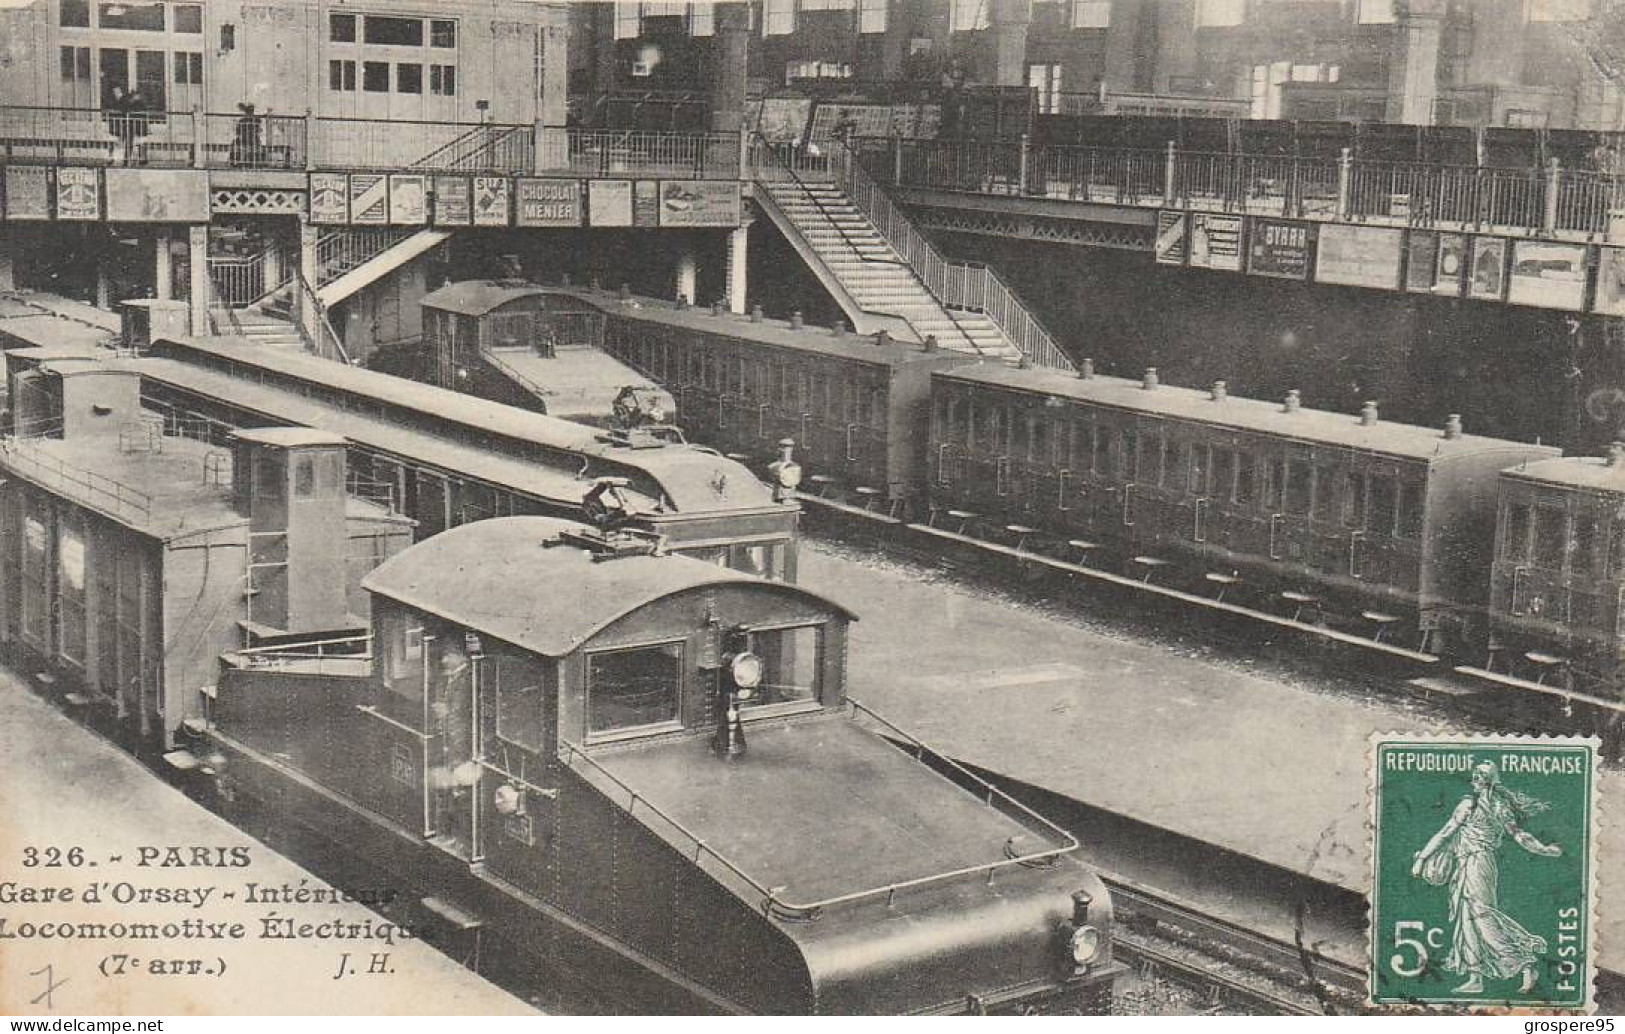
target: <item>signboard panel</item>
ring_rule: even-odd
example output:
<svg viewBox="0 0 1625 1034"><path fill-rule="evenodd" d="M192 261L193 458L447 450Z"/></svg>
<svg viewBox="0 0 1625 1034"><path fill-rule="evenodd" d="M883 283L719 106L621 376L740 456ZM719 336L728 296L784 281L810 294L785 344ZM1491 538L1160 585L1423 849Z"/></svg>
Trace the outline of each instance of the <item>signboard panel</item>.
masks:
<svg viewBox="0 0 1625 1034"><path fill-rule="evenodd" d="M350 214L352 223L364 225L382 225L388 222L387 179L383 174L357 174L350 175Z"/></svg>
<svg viewBox="0 0 1625 1034"><path fill-rule="evenodd" d="M1241 272L1243 260L1242 247L1243 218L1238 215L1207 213L1192 213L1190 217L1189 264L1194 267Z"/></svg>
<svg viewBox="0 0 1625 1034"><path fill-rule="evenodd" d="M12 220L47 220L50 216L48 177L48 168L41 166L12 166L5 168L5 217Z"/></svg>
<svg viewBox="0 0 1625 1034"><path fill-rule="evenodd" d="M1314 227L1309 224L1267 219L1253 219L1249 234L1249 254L1248 271L1254 274L1300 280L1308 279L1315 236Z"/></svg>
<svg viewBox="0 0 1625 1034"><path fill-rule="evenodd" d="M1439 245L1439 234L1432 231L1411 231L1407 239L1405 273L1405 289L1410 292L1431 293L1435 282Z"/></svg>
<svg viewBox="0 0 1625 1034"><path fill-rule="evenodd" d="M738 182L662 181L660 188L660 225L667 227L734 227L741 222L741 190Z"/></svg>
<svg viewBox="0 0 1625 1034"><path fill-rule="evenodd" d="M1596 295L1593 308L1596 313L1617 316L1625 316L1625 248L1604 247L1599 249Z"/></svg>
<svg viewBox="0 0 1625 1034"><path fill-rule="evenodd" d="M434 191L433 220L437 225L456 226L470 225L472 219L471 184L467 177L457 176L435 176L433 180Z"/></svg>
<svg viewBox="0 0 1625 1034"><path fill-rule="evenodd" d="M1514 242L1509 278L1508 300L1515 304L1579 311L1584 305L1586 249L1583 245L1526 240Z"/></svg>
<svg viewBox="0 0 1625 1034"><path fill-rule="evenodd" d="M98 219L101 211L97 170L92 168L79 168L63 167L57 169L56 218L60 220L91 221Z"/></svg>
<svg viewBox="0 0 1625 1034"><path fill-rule="evenodd" d="M107 199L107 217L110 221L207 223L210 218L209 174L199 170L177 170L110 168L105 171Z"/></svg>
<svg viewBox="0 0 1625 1034"><path fill-rule="evenodd" d="M1467 262L1467 236L1460 234L1444 233L1439 235L1439 244L1434 276L1433 293L1458 298L1462 292L1462 284Z"/></svg>
<svg viewBox="0 0 1625 1034"><path fill-rule="evenodd" d="M510 222L510 206L509 181L503 177L481 177L473 178L473 224L480 226L507 226Z"/></svg>
<svg viewBox="0 0 1625 1034"><path fill-rule="evenodd" d="M391 174L389 178L390 211L389 222L399 225L421 225L427 221L427 177L422 174Z"/></svg>
<svg viewBox="0 0 1625 1034"><path fill-rule="evenodd" d="M578 226L582 223L581 193L580 182L575 180L543 179L520 179L517 186L516 224L525 227Z"/></svg>
<svg viewBox="0 0 1625 1034"><path fill-rule="evenodd" d="M1396 289L1400 286L1399 279L1401 253L1404 241L1402 230L1385 228L1329 224L1321 227L1317 249L1315 278L1318 282L1375 288Z"/></svg>
<svg viewBox="0 0 1625 1034"><path fill-rule="evenodd" d="M588 212L590 224L595 227L622 227L631 226L633 222L633 185L631 181L619 180L595 180L588 183Z"/></svg>
<svg viewBox="0 0 1625 1034"><path fill-rule="evenodd" d="M1471 247L1472 261L1468 295L1475 299L1500 300L1505 294L1506 241L1502 238L1480 237L1473 239Z"/></svg>
<svg viewBox="0 0 1625 1034"><path fill-rule="evenodd" d="M1155 261L1160 264L1184 265L1187 255L1187 213L1180 211L1159 210L1158 215L1158 223L1155 247Z"/></svg>
<svg viewBox="0 0 1625 1034"><path fill-rule="evenodd" d="M633 208L633 225L641 227L654 227L659 225L660 192L658 181L645 180L634 183Z"/></svg>
<svg viewBox="0 0 1625 1034"><path fill-rule="evenodd" d="M316 224L343 224L349 222L349 185L348 176L342 173L312 173L309 178L309 221Z"/></svg>

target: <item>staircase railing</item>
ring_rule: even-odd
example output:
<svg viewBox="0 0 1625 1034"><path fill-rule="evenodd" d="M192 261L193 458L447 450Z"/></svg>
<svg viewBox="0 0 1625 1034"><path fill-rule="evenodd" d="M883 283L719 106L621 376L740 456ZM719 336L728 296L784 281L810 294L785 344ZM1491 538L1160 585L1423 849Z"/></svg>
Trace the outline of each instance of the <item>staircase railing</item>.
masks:
<svg viewBox="0 0 1625 1034"><path fill-rule="evenodd" d="M1006 285L986 265L952 262L939 252L863 168L858 156L838 141L831 141L831 146L839 149L840 183L856 205L910 267L951 316L955 308L980 312L988 316L1028 361L1036 365L1071 371L1075 369L1055 340Z"/></svg>
<svg viewBox="0 0 1625 1034"><path fill-rule="evenodd" d="M826 223L839 234L860 261L884 265L903 266L907 265L902 259L894 257L879 257L863 253L858 247L859 243L872 244L872 241L860 241L854 238L846 227L836 220L828 206L809 186L795 166L795 162L785 156L780 147L767 140L758 133L753 141L760 144L757 168L763 167L781 174L773 178L780 182L788 181L795 184L805 198L815 206Z"/></svg>
<svg viewBox="0 0 1625 1034"><path fill-rule="evenodd" d="M352 361L340 338L330 321L325 304L321 301L317 290L309 282L300 271L295 270L294 281L297 293L314 316L314 330L308 327L298 311L300 299L295 299L294 323L306 345L313 353L324 358L350 365Z"/></svg>
<svg viewBox="0 0 1625 1034"><path fill-rule="evenodd" d="M382 227L339 230L323 235L317 242L318 286L325 286L416 233L419 227Z"/></svg>
<svg viewBox="0 0 1625 1034"><path fill-rule="evenodd" d="M412 168L453 171L509 171L530 172L534 127L527 125L507 125L485 124L473 128L461 136L446 142L412 163Z"/></svg>

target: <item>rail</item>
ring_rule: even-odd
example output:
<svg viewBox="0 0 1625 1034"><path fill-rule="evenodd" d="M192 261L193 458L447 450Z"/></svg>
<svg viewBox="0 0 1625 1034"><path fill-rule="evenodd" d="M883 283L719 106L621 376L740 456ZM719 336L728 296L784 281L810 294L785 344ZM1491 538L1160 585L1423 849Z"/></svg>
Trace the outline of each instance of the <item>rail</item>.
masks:
<svg viewBox="0 0 1625 1034"><path fill-rule="evenodd" d="M286 285L288 276L286 262L276 274L268 273L273 249L269 248L256 254L245 256L213 256L206 261L215 304L229 308L244 308L276 292Z"/></svg>
<svg viewBox="0 0 1625 1034"><path fill-rule="evenodd" d="M233 652L246 668L255 670L296 669L305 674L325 674L331 662L336 673L352 674L358 665L370 665L373 658L373 640L370 634L352 636L323 638L239 649Z"/></svg>
<svg viewBox="0 0 1625 1034"><path fill-rule="evenodd" d="M309 349L320 357L350 365L352 361L340 337L330 322L325 304L321 300L317 290L296 268L294 279L297 294L294 317L294 324ZM307 309L311 316L308 326L301 310Z"/></svg>
<svg viewBox="0 0 1625 1034"><path fill-rule="evenodd" d="M419 227L356 227L323 234L317 241L317 272L318 286L326 286L342 276L416 233Z"/></svg>
<svg viewBox="0 0 1625 1034"><path fill-rule="evenodd" d="M564 740L564 763L570 766L577 757L584 760L599 774L629 796L628 814L640 803L692 844L696 862L703 855L711 858L763 896L763 913L785 921L808 922L817 920L825 909L866 899L884 898L889 905L899 892L971 876L983 876L990 884L997 873L1015 867L1047 866L1081 846L1074 836L985 780L904 731L856 700L848 698L847 705L854 716L861 714L884 728L888 737L901 741L922 761L928 752L934 764L953 770L955 775L976 787L988 808L1010 809L1037 824L1037 831L1056 839L1059 844L1037 851L1016 854L1008 842L1001 859L801 903L786 901L780 895L786 888L768 888L621 780L574 743Z"/></svg>
<svg viewBox="0 0 1625 1034"><path fill-rule="evenodd" d="M482 124L449 141L411 163L412 167L431 171L526 172L531 168L534 143L534 127L529 125Z"/></svg>
<svg viewBox="0 0 1625 1034"><path fill-rule="evenodd" d="M911 268L979 353L979 349L954 314L955 309L985 313L1029 363L1070 372L1075 369L1053 337L994 272L982 264L952 262L942 255L914 225L868 173L858 155L838 142L842 157L843 185L857 206Z"/></svg>
<svg viewBox="0 0 1625 1034"><path fill-rule="evenodd" d="M56 485L83 491L88 505L108 512L116 516L150 521L153 510L153 496L116 480L66 462L59 457L42 455L33 440L8 437L0 440L0 461L11 465L22 474L55 481Z"/></svg>
<svg viewBox="0 0 1625 1034"><path fill-rule="evenodd" d="M712 132L685 133L636 130L571 129L562 132L563 149L553 146L539 148L536 172L554 171L587 177L639 175L672 179L739 179L741 166L740 155L741 137L734 133Z"/></svg>

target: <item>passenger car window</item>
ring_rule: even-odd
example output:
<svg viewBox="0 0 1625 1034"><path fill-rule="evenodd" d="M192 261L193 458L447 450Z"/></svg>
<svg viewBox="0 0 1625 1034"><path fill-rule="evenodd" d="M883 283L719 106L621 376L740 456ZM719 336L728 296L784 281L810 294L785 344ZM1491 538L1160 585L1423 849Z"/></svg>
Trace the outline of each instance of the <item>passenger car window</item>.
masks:
<svg viewBox="0 0 1625 1034"><path fill-rule="evenodd" d="M678 719L682 671L683 647L679 642L590 654L587 663L588 733L603 733L673 723Z"/></svg>
<svg viewBox="0 0 1625 1034"><path fill-rule="evenodd" d="M1314 478L1312 516L1314 520L1328 522L1333 519L1337 497L1336 488L1338 480L1332 467L1320 466L1314 469Z"/></svg>
<svg viewBox="0 0 1625 1034"><path fill-rule="evenodd" d="M1287 462L1285 466L1284 508L1286 513L1296 516L1306 516L1310 511L1312 488L1310 466L1302 462Z"/></svg>
<svg viewBox="0 0 1625 1034"><path fill-rule="evenodd" d="M1214 447L1212 451L1207 483L1207 495L1211 498L1217 498L1221 500L1229 500L1233 496L1235 480L1235 454L1232 450Z"/></svg>
<svg viewBox="0 0 1625 1034"><path fill-rule="evenodd" d="M493 683L497 702L496 733L499 738L529 750L540 752L543 746L545 701L543 690L542 666L534 660L517 657L495 656L487 660L487 676Z"/></svg>
<svg viewBox="0 0 1625 1034"><path fill-rule="evenodd" d="M750 649L764 660L762 680L751 699L741 705L749 709L779 704L813 702L818 699L822 654L822 636L820 626L801 626L792 628L752 632L750 639Z"/></svg>
<svg viewBox="0 0 1625 1034"><path fill-rule="evenodd" d="M1237 473L1234 490L1234 501L1241 505L1251 505L1257 497L1257 474L1254 457L1246 451L1238 451L1236 455Z"/></svg>
<svg viewBox="0 0 1625 1034"><path fill-rule="evenodd" d="M1406 539L1415 539L1421 535L1423 522L1423 505L1425 490L1423 485L1416 483L1404 483L1399 486L1398 528L1398 537Z"/></svg>

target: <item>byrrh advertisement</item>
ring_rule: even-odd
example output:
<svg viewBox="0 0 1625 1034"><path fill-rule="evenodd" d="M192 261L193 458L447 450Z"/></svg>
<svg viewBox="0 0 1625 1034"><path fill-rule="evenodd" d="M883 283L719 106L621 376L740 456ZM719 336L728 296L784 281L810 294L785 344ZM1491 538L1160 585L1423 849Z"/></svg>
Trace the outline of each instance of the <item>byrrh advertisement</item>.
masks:
<svg viewBox="0 0 1625 1034"><path fill-rule="evenodd" d="M1274 1034L1266 1025L1442 1028L1470 1015L1496 1034L1612 1034L1625 1011L1625 264L1625 166L1620 121L1625 1L863 0L0 0L0 1011L10 1034L413 1034L617 1023L689 1034L730 1016L866 1025L958 1015L1050 1034Z"/></svg>

